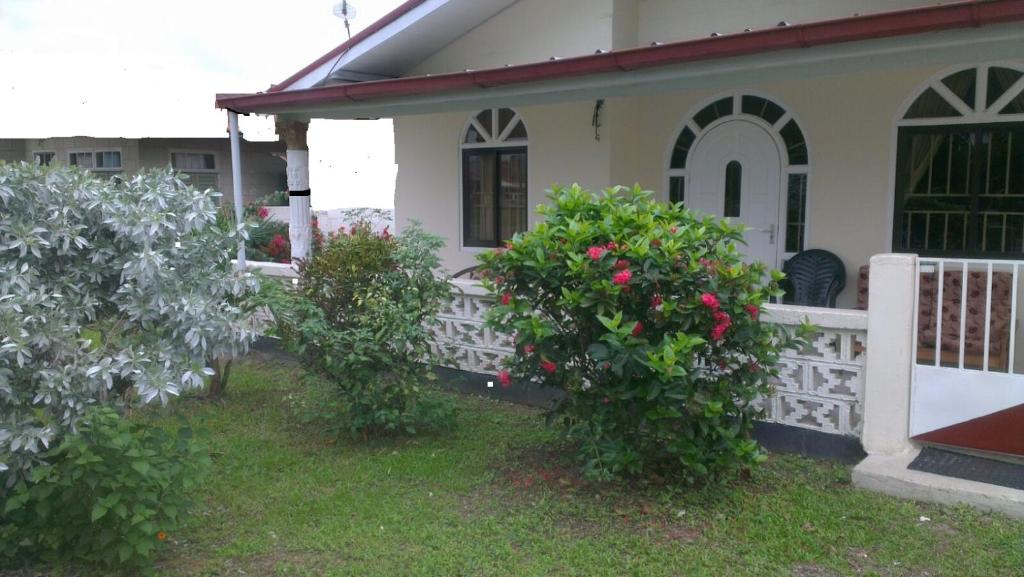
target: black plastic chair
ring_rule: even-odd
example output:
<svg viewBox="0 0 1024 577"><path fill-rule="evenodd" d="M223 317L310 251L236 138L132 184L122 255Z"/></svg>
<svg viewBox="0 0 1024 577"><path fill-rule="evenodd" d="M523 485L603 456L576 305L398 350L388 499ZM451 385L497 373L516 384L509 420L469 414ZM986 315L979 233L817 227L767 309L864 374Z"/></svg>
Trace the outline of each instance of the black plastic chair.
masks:
<svg viewBox="0 0 1024 577"><path fill-rule="evenodd" d="M452 279L460 278L464 278L472 280L480 280L479 271L479 264L474 266L468 267L457 272L452 275Z"/></svg>
<svg viewBox="0 0 1024 577"><path fill-rule="evenodd" d="M796 254L786 262L783 268L786 277L782 283L782 287L785 291L782 303L806 306L835 308L838 295L844 289L846 281L845 267L841 259L831 252L820 249L810 249Z"/></svg>

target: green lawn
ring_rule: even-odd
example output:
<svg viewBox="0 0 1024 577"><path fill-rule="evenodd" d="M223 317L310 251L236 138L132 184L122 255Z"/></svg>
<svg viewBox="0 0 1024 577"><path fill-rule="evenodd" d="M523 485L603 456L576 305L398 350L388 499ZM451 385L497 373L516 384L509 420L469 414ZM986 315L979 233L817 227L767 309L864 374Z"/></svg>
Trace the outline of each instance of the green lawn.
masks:
<svg viewBox="0 0 1024 577"><path fill-rule="evenodd" d="M167 553L159 564L158 575L310 575L536 575L621 576L632 575L725 576L736 575L820 577L833 575L994 576L1024 575L1024 524L967 509L937 507L896 500L851 488L849 467L792 457L775 456L748 481L722 488L682 489L582 483L558 451L557 436L544 427L538 412L505 403L462 397L459 431L423 438L363 443L332 440L296 423L287 398L301 393L297 368L277 360L250 360L235 368L225 405L185 400L176 409L211 430L215 453L214 476L201 492L202 507L187 531L170 536Z"/></svg>

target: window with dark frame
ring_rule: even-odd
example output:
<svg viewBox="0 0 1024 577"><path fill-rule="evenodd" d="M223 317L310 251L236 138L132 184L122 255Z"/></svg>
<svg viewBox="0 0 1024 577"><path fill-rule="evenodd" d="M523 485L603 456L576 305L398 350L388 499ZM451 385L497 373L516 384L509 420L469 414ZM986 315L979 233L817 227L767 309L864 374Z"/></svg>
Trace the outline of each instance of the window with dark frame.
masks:
<svg viewBox="0 0 1024 577"><path fill-rule="evenodd" d="M965 69L949 75L925 88L908 109L905 119L898 129L893 249L902 252L913 252L924 256L1018 258L1024 250L1024 121L1011 121L1003 115L1020 114L1014 103L1024 101L1018 80L1023 75L1020 71L994 66ZM986 88L984 102L977 88L982 82ZM946 89L935 90L940 82Z"/></svg>
<svg viewBox="0 0 1024 577"><path fill-rule="evenodd" d="M488 109L472 117L463 142L462 167L463 245L469 247L496 247L519 232L527 230L528 188L526 130L518 114L509 109Z"/></svg>

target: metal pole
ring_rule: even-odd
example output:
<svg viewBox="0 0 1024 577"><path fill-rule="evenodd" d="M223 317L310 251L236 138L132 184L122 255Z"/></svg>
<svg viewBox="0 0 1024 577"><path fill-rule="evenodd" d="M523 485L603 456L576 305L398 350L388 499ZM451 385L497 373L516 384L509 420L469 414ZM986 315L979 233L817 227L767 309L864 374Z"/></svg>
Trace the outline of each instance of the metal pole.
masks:
<svg viewBox="0 0 1024 577"><path fill-rule="evenodd" d="M241 226L244 221L244 216L242 178L239 129L238 130L238 113L228 110L233 188L233 198L236 220L236 225ZM245 240L240 237L238 247L237 266L239 270L244 271L246 267Z"/></svg>

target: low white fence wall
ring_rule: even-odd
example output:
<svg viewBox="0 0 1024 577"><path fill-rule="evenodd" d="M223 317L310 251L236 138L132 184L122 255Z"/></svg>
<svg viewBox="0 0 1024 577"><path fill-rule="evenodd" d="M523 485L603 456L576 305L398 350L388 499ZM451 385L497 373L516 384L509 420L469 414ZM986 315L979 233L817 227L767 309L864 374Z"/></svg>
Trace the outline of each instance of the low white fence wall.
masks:
<svg viewBox="0 0 1024 577"><path fill-rule="evenodd" d="M767 305L765 315L773 322L795 327L806 319L819 328L804 351L787 351L782 357L780 377L776 383L776 394L761 401L766 413L766 421L847 436L859 436L862 430L867 336L867 313L862 311ZM509 337L484 326L485 313L493 301L476 281L452 280L454 288L452 300L439 315L439 323L434 330L435 342L455 356L451 367L477 373L494 374L500 369L501 360L514 353L514 345Z"/></svg>

